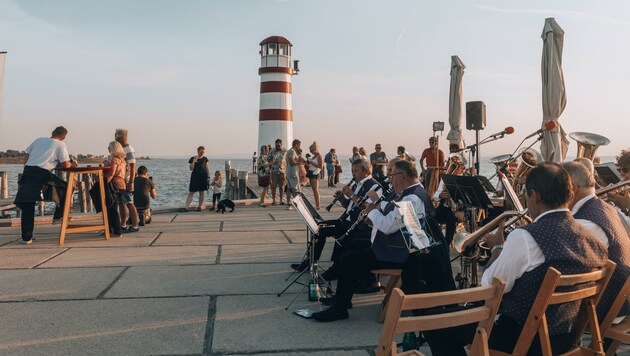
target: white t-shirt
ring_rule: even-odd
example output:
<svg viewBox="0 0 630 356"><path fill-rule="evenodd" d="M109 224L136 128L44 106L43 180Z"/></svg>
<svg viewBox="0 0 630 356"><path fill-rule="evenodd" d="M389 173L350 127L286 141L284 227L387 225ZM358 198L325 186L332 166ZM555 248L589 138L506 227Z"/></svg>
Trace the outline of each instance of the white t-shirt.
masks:
<svg viewBox="0 0 630 356"><path fill-rule="evenodd" d="M26 164L28 166L36 166L50 171L56 167L60 163L70 160L66 145L60 140L48 137L39 137L24 150L29 154L29 158Z"/></svg>

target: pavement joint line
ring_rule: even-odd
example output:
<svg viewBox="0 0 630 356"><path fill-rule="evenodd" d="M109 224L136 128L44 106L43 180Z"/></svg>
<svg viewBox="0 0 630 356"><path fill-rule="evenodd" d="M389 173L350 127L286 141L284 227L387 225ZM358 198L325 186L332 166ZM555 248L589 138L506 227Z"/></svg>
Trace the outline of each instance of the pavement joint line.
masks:
<svg viewBox="0 0 630 356"><path fill-rule="evenodd" d="M285 231L286 230L281 230L281 232L287 241L291 244L293 244L293 241L292 240Z"/></svg>
<svg viewBox="0 0 630 356"><path fill-rule="evenodd" d="M73 266L51 267L46 267L38 268L38 270L53 270L76 269L99 269L103 268L107 269L116 268L132 267L136 268L141 267L178 267L201 266L215 266L215 263L191 263L189 264L179 264L157 265L119 265L113 266L109 265L103 266ZM254 261L255 262L223 262L220 264L224 266L227 265L233 266L240 265L245 265L278 264L286 264L291 262L289 261L262 261L258 262ZM21 270L27 270L31 268L26 267L24 268L0 268L0 272L4 271Z"/></svg>
<svg viewBox="0 0 630 356"><path fill-rule="evenodd" d="M164 232L159 232L156 236L148 245L148 247L153 247L154 243L160 238L163 233Z"/></svg>
<svg viewBox="0 0 630 356"><path fill-rule="evenodd" d="M220 264L221 257L222 253L222 245L219 245L217 249L217 253L215 261L215 264Z"/></svg>
<svg viewBox="0 0 630 356"><path fill-rule="evenodd" d="M271 217L272 221L276 221L275 217L270 213L268 215Z"/></svg>
<svg viewBox="0 0 630 356"><path fill-rule="evenodd" d="M170 219L169 223L172 223L179 215L180 214L175 214L171 220Z"/></svg>
<svg viewBox="0 0 630 356"><path fill-rule="evenodd" d="M223 232L224 222L225 221L221 221L219 229L219 232Z"/></svg>
<svg viewBox="0 0 630 356"><path fill-rule="evenodd" d="M69 250L70 250L70 248L66 248L64 249L58 253L54 254L53 256L49 257L29 268L30 269L34 269L45 263L62 254Z"/></svg>
<svg viewBox="0 0 630 356"><path fill-rule="evenodd" d="M7 245L8 245L21 239L21 237L19 237L15 239L0 245L0 247Z"/></svg>
<svg viewBox="0 0 630 356"><path fill-rule="evenodd" d="M130 269L130 267L125 267L103 291L102 290L96 298L97 299L103 299L103 298L107 292L109 292L114 285L114 284L118 282L126 272L126 271Z"/></svg>
<svg viewBox="0 0 630 356"><path fill-rule="evenodd" d="M217 306L217 297L212 295L209 299L209 302L206 328L204 338L204 345L202 353L204 356L208 355L212 355L212 345L215 323L216 314Z"/></svg>
<svg viewBox="0 0 630 356"><path fill-rule="evenodd" d="M260 354L273 355L277 355L291 353L307 353L314 352L337 351L364 351L368 353L368 355L374 355L374 351L378 345L372 345L368 346L342 347L327 347L307 348L291 349L269 350L233 351L217 352L213 352L213 355L256 355Z"/></svg>
<svg viewBox="0 0 630 356"><path fill-rule="evenodd" d="M176 295L150 296L129 296L93 298L76 298L40 299L18 300L0 300L0 304L36 303L57 302L93 301L131 300L154 299L171 299L192 298L213 297L217 298L222 297L236 297L259 296L270 296L277 297L277 292L265 292L263 293L237 293L215 294L198 294ZM282 295L293 295L301 293L293 291L291 292L287 291Z"/></svg>

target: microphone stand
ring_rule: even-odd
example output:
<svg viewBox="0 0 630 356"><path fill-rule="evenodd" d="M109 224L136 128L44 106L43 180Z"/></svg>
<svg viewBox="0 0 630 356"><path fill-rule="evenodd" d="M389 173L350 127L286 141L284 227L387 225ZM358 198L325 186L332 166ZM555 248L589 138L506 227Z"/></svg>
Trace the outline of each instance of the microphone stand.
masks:
<svg viewBox="0 0 630 356"><path fill-rule="evenodd" d="M523 139L521 142L510 156L510 158L499 168L495 174L491 176L488 180L492 180L494 178L498 175L498 172L506 173L506 170L510 163L514 162L515 161L520 157L535 144L543 139L543 134L541 133L536 140L535 140L528 146L517 155L515 157L514 155L523 144L524 142L527 138Z"/></svg>
<svg viewBox="0 0 630 356"><path fill-rule="evenodd" d="M495 134L490 136L486 138L479 142L479 130L475 130L476 132L476 143L463 148L458 150L457 152L465 151L469 149L475 161L474 165L475 169L475 175L479 175L480 164L479 161L480 156L479 151L479 146L488 143L504 138L505 132L499 134ZM522 146L522 141L521 144Z"/></svg>

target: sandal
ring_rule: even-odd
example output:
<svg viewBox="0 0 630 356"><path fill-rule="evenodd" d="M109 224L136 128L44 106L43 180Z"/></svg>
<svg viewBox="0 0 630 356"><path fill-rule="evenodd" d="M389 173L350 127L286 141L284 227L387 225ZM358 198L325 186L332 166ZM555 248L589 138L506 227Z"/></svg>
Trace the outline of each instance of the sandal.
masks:
<svg viewBox="0 0 630 356"><path fill-rule="evenodd" d="M274 202L276 201L272 202L271 206L272 204L272 206L276 206L276 202Z"/></svg>

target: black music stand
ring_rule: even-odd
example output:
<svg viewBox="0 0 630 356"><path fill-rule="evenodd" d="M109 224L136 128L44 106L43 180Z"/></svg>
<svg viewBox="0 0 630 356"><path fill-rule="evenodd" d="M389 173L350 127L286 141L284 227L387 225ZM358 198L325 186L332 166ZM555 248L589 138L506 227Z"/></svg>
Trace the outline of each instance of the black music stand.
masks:
<svg viewBox="0 0 630 356"><path fill-rule="evenodd" d="M309 267L300 272L282 291L277 294L279 297L295 283L302 285L302 288L285 308L286 311L293 303L304 289L311 284L316 284L321 291L323 285L331 289L331 285L320 276L320 270L324 270L318 264L314 257L315 245L314 235L319 232L320 225L324 220L311 204L303 193L299 192L296 196L294 196L291 203L304 221L307 227L307 252L310 263ZM303 283L298 280L308 271L309 273L309 279L307 283Z"/></svg>
<svg viewBox="0 0 630 356"><path fill-rule="evenodd" d="M618 170L614 163L610 162L608 163L598 164L594 166L594 169L601 180L608 185L612 184L616 184L625 179L620 175Z"/></svg>
<svg viewBox="0 0 630 356"><path fill-rule="evenodd" d="M447 190L453 200L467 207L486 209L492 209L493 207L492 203L478 177L474 176L465 176L447 175L445 174L441 176Z"/></svg>

